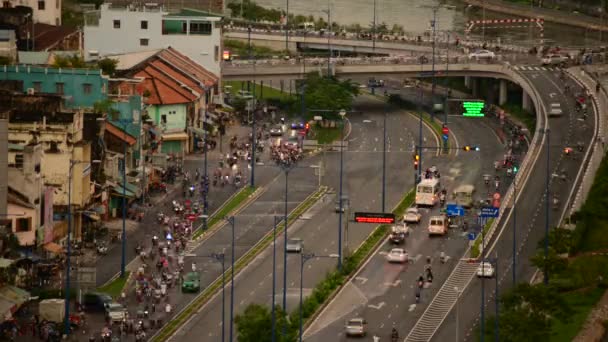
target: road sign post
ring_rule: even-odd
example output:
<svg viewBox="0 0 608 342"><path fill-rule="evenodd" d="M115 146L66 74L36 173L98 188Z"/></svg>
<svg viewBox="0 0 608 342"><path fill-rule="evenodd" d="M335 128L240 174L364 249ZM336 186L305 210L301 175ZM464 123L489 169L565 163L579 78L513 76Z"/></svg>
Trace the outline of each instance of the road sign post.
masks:
<svg viewBox="0 0 608 342"><path fill-rule="evenodd" d="M483 219L492 218L497 218L499 214L499 208L493 207L484 207L482 208L479 216Z"/></svg>
<svg viewBox="0 0 608 342"><path fill-rule="evenodd" d="M463 207L455 204L447 204L446 209L446 214L449 216L455 217L458 216L463 216L465 215L465 211Z"/></svg>

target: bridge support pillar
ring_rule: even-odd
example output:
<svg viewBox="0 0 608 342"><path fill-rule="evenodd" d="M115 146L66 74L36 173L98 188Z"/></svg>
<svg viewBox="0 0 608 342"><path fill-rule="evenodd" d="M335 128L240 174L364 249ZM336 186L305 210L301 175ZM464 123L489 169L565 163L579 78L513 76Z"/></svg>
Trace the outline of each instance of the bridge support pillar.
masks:
<svg viewBox="0 0 608 342"><path fill-rule="evenodd" d="M530 97L525 91L523 91L522 96L522 108L527 111L531 112L532 110L532 105Z"/></svg>
<svg viewBox="0 0 608 342"><path fill-rule="evenodd" d="M499 105L502 105L506 103L507 101L507 81L503 79L501 79L499 85Z"/></svg>
<svg viewBox="0 0 608 342"><path fill-rule="evenodd" d="M479 98L480 96L480 83L478 78L471 78L470 83L470 88L474 97Z"/></svg>
<svg viewBox="0 0 608 342"><path fill-rule="evenodd" d="M465 76L464 79L464 84L467 89L471 89L471 80L472 80L471 76Z"/></svg>

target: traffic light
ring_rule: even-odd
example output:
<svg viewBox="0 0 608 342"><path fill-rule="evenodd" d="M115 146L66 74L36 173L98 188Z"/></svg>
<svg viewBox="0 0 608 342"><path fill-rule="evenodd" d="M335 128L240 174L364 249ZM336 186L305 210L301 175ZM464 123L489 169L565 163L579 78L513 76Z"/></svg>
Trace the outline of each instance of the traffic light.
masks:
<svg viewBox="0 0 608 342"><path fill-rule="evenodd" d="M308 123L306 123L305 126L305 131L308 132L310 128L310 124Z"/></svg>
<svg viewBox="0 0 608 342"><path fill-rule="evenodd" d="M467 152L472 151L478 151L476 152L480 151L480 148L477 146L465 145L463 148L463 150Z"/></svg>
<svg viewBox="0 0 608 342"><path fill-rule="evenodd" d="M516 174L517 174L518 170L519 169L517 165L513 165L513 173Z"/></svg>
<svg viewBox="0 0 608 342"><path fill-rule="evenodd" d="M415 154L414 157L414 169L417 170L419 165L420 156L417 154Z"/></svg>

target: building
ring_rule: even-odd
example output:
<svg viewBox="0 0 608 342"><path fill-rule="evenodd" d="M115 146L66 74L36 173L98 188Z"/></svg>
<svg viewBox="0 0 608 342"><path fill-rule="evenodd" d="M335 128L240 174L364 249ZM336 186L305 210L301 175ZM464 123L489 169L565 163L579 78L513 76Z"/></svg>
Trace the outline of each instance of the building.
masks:
<svg viewBox="0 0 608 342"><path fill-rule="evenodd" d="M28 7L32 9L33 15L33 23L41 23L58 26L61 25L62 1L60 0L2 0L2 8L7 9L21 7Z"/></svg>
<svg viewBox="0 0 608 342"><path fill-rule="evenodd" d="M161 50L110 56L118 61L119 73L128 79L141 79L142 83L122 82L117 84L117 89L111 89L113 93L126 94L139 94L143 96L147 114L160 130L162 153L183 155L193 150L195 134L201 134L203 126L201 113L206 110L218 87L218 77L175 49L169 48Z"/></svg>
<svg viewBox="0 0 608 342"><path fill-rule="evenodd" d="M8 58L10 61L15 62L17 59L17 42L15 32L14 30L0 30L0 56Z"/></svg>
<svg viewBox="0 0 608 342"><path fill-rule="evenodd" d="M12 81L14 86L13 91L19 91L31 95L42 93L43 94L54 94L62 96L63 100L63 107L72 109L83 108L93 108L95 104L108 98L107 92L109 77L102 75L101 70L77 69L65 69L48 67L22 66L16 65L14 66L2 66L0 69L0 82Z"/></svg>
<svg viewBox="0 0 608 342"><path fill-rule="evenodd" d="M178 11L182 8L190 8L208 12L211 13L224 14L226 9L226 4L227 0L186 0L178 1L161 0L153 2L165 8L169 11ZM125 7L139 3L132 0L112 0L112 4L116 6L121 6Z"/></svg>
<svg viewBox="0 0 608 342"><path fill-rule="evenodd" d="M94 60L105 56L172 47L185 55L216 75L220 75L221 27L221 16L215 15L193 9L183 9L177 13L170 13L157 5L146 4L141 6L131 5L122 7L108 3L103 3L98 11L85 13L84 42L85 60Z"/></svg>
<svg viewBox="0 0 608 342"><path fill-rule="evenodd" d="M8 165L8 122L5 117L0 115L0 216L6 215L7 211L7 207Z"/></svg>

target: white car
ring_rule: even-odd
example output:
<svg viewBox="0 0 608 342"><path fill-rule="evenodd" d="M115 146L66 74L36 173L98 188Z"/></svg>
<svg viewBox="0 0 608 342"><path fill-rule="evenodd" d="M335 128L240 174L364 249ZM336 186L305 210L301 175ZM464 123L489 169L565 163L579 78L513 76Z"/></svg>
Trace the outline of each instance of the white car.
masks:
<svg viewBox="0 0 608 342"><path fill-rule="evenodd" d="M280 126L276 126L272 128L271 128L269 133L270 133L271 136L281 136L283 135L283 131L281 127Z"/></svg>
<svg viewBox="0 0 608 342"><path fill-rule="evenodd" d="M490 278L494 277L495 271L495 270L493 266L490 262L484 261L479 264L479 265L476 273L478 278L479 277Z"/></svg>
<svg viewBox="0 0 608 342"><path fill-rule="evenodd" d="M419 223L421 220L422 215L421 214L418 209L414 207L411 207L407 209L405 215L404 213L403 221L406 223Z"/></svg>
<svg viewBox="0 0 608 342"><path fill-rule="evenodd" d="M286 252L289 253L301 253L303 248L303 242L302 240L298 238L293 238L295 239L290 239L287 241L286 248Z"/></svg>
<svg viewBox="0 0 608 342"><path fill-rule="evenodd" d="M355 336L362 337L366 335L366 327L365 329L366 324L367 324L365 320L361 318L355 318L351 319L346 323L345 330L347 336Z"/></svg>
<svg viewBox="0 0 608 342"><path fill-rule="evenodd" d="M390 251L387 255L387 261L390 263L403 263L407 262L409 257L408 254L404 249L400 248L394 248L390 250Z"/></svg>
<svg viewBox="0 0 608 342"><path fill-rule="evenodd" d="M551 65L563 65L568 62L569 58L569 57L561 55L555 54L545 55L541 60L541 64L544 66Z"/></svg>
<svg viewBox="0 0 608 342"><path fill-rule="evenodd" d="M112 302L114 303L108 303L105 308L107 317L113 322L122 322L126 317L126 310L121 304Z"/></svg>
<svg viewBox="0 0 608 342"><path fill-rule="evenodd" d="M493 59L496 57L494 52L487 50L479 50L469 54L469 59L473 59L477 60L482 59Z"/></svg>

